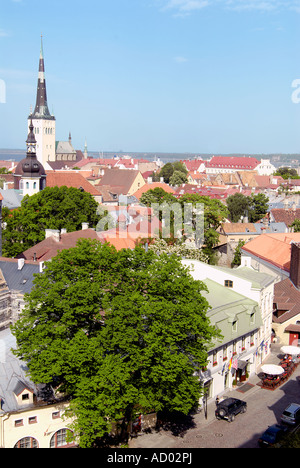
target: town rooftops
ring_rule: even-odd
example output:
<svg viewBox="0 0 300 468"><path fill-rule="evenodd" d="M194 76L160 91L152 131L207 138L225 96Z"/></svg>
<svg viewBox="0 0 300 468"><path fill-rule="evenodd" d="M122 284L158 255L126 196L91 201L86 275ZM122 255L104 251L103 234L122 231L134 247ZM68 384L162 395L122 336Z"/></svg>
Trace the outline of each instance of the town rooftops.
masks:
<svg viewBox="0 0 300 468"><path fill-rule="evenodd" d="M18 291L23 294L30 293L33 285L34 275L39 273L39 265L31 261L25 261L24 263L18 259L14 259L10 258L0 257L0 269L2 272L6 283L10 291Z"/></svg>
<svg viewBox="0 0 300 468"><path fill-rule="evenodd" d="M163 182L151 182L153 183L148 183L146 184L142 187L137 190L133 195L139 200L144 193L150 190L152 190L156 188L162 188L165 192L173 194L175 193L175 190L167 184Z"/></svg>
<svg viewBox="0 0 300 468"><path fill-rule="evenodd" d="M237 268L230 268L215 266L213 267L217 270L219 270L234 276L250 281L252 285L252 288L256 289L260 289L264 288L270 284L274 282L274 277L266 273L258 272L252 268L241 266Z"/></svg>
<svg viewBox="0 0 300 468"><path fill-rule="evenodd" d="M271 218L276 222L282 222L286 224L286 226L290 226L295 220L296 219L300 219L300 208L294 207L286 209L287 208L272 208L270 211Z"/></svg>
<svg viewBox="0 0 300 468"><path fill-rule="evenodd" d="M101 197L101 193L90 183L84 178L81 174L71 170L66 171L47 171L46 184L49 187L53 187L57 186L60 187L65 186L69 188L72 187L79 189L83 189L84 191L89 193L93 196Z"/></svg>
<svg viewBox="0 0 300 468"><path fill-rule="evenodd" d="M248 157L240 157L220 156L213 156L212 158L206 165L207 168L227 168L239 170L254 170L258 166L260 162L256 158Z"/></svg>
<svg viewBox="0 0 300 468"><path fill-rule="evenodd" d="M36 389L35 387L28 378L27 373L28 371L27 366L14 356L11 350L16 348L16 340L9 329L0 331L0 388L1 410L5 412L17 411L19 408L15 395L24 388Z"/></svg>
<svg viewBox="0 0 300 468"><path fill-rule="evenodd" d="M290 271L291 245L291 241L300 242L300 233L266 233L256 237L256 238L248 242L242 247L242 251L245 255L249 254L259 258L273 265L278 268L288 272Z"/></svg>
<svg viewBox="0 0 300 468"><path fill-rule="evenodd" d="M274 289L274 297L273 301L276 309L276 313L273 313L273 322L278 323L283 323L300 314L300 291L294 285L290 278L287 278L275 284Z"/></svg>
<svg viewBox="0 0 300 468"><path fill-rule="evenodd" d="M23 258L27 260L39 262L44 262L49 260L57 255L59 251L71 248L76 247L78 241L83 238L95 240L93 239L99 240L99 237L94 229L85 229L81 230L62 234L57 231L57 235L58 236L54 235L56 232L34 246L21 253L18 257ZM1 261L0 266L1 268Z"/></svg>
<svg viewBox="0 0 300 468"><path fill-rule="evenodd" d="M257 302L242 295L209 279L206 279L202 282L208 287L208 292L202 291L201 292L212 308L206 313L212 324L219 328L223 337L221 340L215 340L215 342L211 349L233 340L232 327L233 322L237 322L237 328L236 337L244 335L259 328L262 324L261 313ZM254 314L254 322L250 323L249 315Z"/></svg>

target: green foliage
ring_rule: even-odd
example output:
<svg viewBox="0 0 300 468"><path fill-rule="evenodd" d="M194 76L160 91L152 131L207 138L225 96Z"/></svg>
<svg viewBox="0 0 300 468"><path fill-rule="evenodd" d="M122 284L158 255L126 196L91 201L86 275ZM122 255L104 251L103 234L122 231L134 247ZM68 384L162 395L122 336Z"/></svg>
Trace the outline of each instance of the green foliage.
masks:
<svg viewBox="0 0 300 468"><path fill-rule="evenodd" d="M165 183L173 185L177 185L173 183L171 183L172 176L176 173L176 181L182 180L187 181L187 180L186 176L188 172L185 166L179 161L177 161L173 163L166 163L162 168L159 173L159 177L163 177ZM175 181L175 178L172 180Z"/></svg>
<svg viewBox="0 0 300 468"><path fill-rule="evenodd" d="M248 214L249 206L249 198L240 193L234 193L236 194L230 196L226 199L226 203L229 211L229 217L230 221L235 223L240 221L240 218Z"/></svg>
<svg viewBox="0 0 300 468"><path fill-rule="evenodd" d="M239 266L241 263L241 250L243 246L244 244L245 246L245 241L239 240L238 244L235 250L234 257L232 263L232 267L235 266Z"/></svg>
<svg viewBox="0 0 300 468"><path fill-rule="evenodd" d="M249 203L250 207L249 214L249 221L254 223L262 219L266 214L268 210L269 204L268 206L269 199L267 196L262 193L258 193L260 194L252 195L249 199Z"/></svg>
<svg viewBox="0 0 300 468"><path fill-rule="evenodd" d="M170 203L176 203L177 199L171 194L165 191L163 188L159 187L155 187L154 189L151 189L146 192L143 193L140 200L141 203L149 207L153 204L161 204L165 202Z"/></svg>
<svg viewBox="0 0 300 468"><path fill-rule="evenodd" d="M300 178L298 175L296 170L292 168L286 167L280 167L282 168L278 168L277 170L274 174L274 176L280 176L284 179L286 180L289 179L298 179Z"/></svg>
<svg viewBox="0 0 300 468"><path fill-rule="evenodd" d="M289 227L293 228L293 232L300 232L300 219L295 219L292 224L289 225Z"/></svg>
<svg viewBox="0 0 300 468"><path fill-rule="evenodd" d="M268 208L268 202L269 200L267 196L261 193L254 195L248 197L240 193L235 193L237 194L232 195L227 198L226 202L229 212L229 217L230 221L235 223L240 221L241 217L247 216L249 222L254 223L258 221L264 217L267 212Z"/></svg>
<svg viewBox="0 0 300 468"><path fill-rule="evenodd" d="M182 183L187 183L188 180L186 175L184 172L176 170L177 171L174 171L172 176L171 177L169 182L171 186L178 186L184 184Z"/></svg>
<svg viewBox="0 0 300 468"><path fill-rule="evenodd" d="M32 292L26 298L26 306L20 318L12 328L18 347L16 355L27 363L31 377L37 383L49 383L70 396L70 413L74 418L73 430L80 438L80 447L90 447L111 430L113 422L120 421L121 429L125 435L127 425L137 412L158 411L163 409L188 413L202 395L196 372L206 364L208 350L214 337L218 337L219 333L210 323L206 315L209 305L200 292L206 288L203 283L194 280L175 255L156 255L141 248L117 251L110 245L88 240L81 240L76 248L62 251L46 265L44 272L36 276Z"/></svg>
<svg viewBox="0 0 300 468"><path fill-rule="evenodd" d="M202 247L203 254L207 256L209 263L215 263L215 254L213 248L218 244L219 238L219 234L217 231L221 224L229 214L227 207L223 203L216 199L212 199L207 196L202 196L198 194L184 194L179 200L183 207L184 203L189 203L196 208L198 204L202 204L204 209L204 227L204 231L203 235L204 243Z"/></svg>
<svg viewBox="0 0 300 468"><path fill-rule="evenodd" d="M68 232L79 230L83 222L88 222L91 227L95 227L100 217L96 214L98 204L90 194L74 188L69 188L65 187L47 187L42 191L30 197L27 195L23 198L20 208L8 213L3 213L3 221L6 222L6 227L3 231L3 255L10 257L16 256L41 241L45 238L45 229L59 229L66 228Z"/></svg>

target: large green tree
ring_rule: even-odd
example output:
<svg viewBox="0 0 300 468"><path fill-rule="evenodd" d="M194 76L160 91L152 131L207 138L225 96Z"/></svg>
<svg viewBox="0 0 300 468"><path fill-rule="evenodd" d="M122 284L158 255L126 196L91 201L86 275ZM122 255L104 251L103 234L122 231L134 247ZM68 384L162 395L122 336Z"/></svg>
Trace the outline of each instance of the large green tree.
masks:
<svg viewBox="0 0 300 468"><path fill-rule="evenodd" d="M219 238L218 228L219 228L221 224L229 215L227 207L217 199L213 199L207 196L203 196L199 194L185 194L178 199L183 208L185 204L189 204L196 209L202 205L203 209L203 230L202 234L203 242L202 250L209 260L209 263L213 263L215 254L213 249L218 244Z"/></svg>
<svg viewBox="0 0 300 468"><path fill-rule="evenodd" d="M187 413L196 405L201 394L197 372L207 363L207 351L213 339L220 335L210 323L206 314L209 305L201 293L205 286L192 278L176 256L158 255L140 248L118 252L112 247L95 241L81 240L76 248L62 251L46 265L44 272L36 277L32 291L26 298L26 306L20 318L12 328L17 341L17 356L27 362L32 379L37 383L47 383L57 387L71 398L70 411L74 418L73 428L79 437L81 447L90 447L111 430L112 422L121 420L124 431L136 413L165 410Z"/></svg>
<svg viewBox="0 0 300 468"><path fill-rule="evenodd" d="M298 174L297 173L296 169L287 167L281 167L277 169L277 170L274 174L274 176L280 176L284 179L298 179L300 178Z"/></svg>
<svg viewBox="0 0 300 468"><path fill-rule="evenodd" d="M240 221L242 217L247 217L249 222L254 223L258 221L263 218L266 214L268 210L268 204L269 200L267 196L263 193L253 194L250 196L246 196L241 193L236 193L228 197L226 201L227 207L229 211L229 217L230 221L235 223Z"/></svg>
<svg viewBox="0 0 300 468"><path fill-rule="evenodd" d="M169 184L176 185L174 182L182 183L186 181L187 181L187 176L188 172L185 166L179 161L178 161L171 163L169 162L164 165L160 171L159 174L160 177L163 177L165 183ZM172 182L172 178L175 173L175 178L173 178L173 184Z"/></svg>
<svg viewBox="0 0 300 468"><path fill-rule="evenodd" d="M100 218L97 214L97 210L98 204L90 194L75 188L61 187L46 187L43 191L31 196L26 195L21 202L21 207L11 212L4 213L3 220L6 224L3 234L3 254L9 257L16 256L41 241L45 238L45 229L59 229L66 228L68 232L79 230L83 222L88 222L91 227L95 227Z"/></svg>
<svg viewBox="0 0 300 468"><path fill-rule="evenodd" d="M254 223L262 219L266 214L269 208L269 199L266 195L262 193L257 193L259 194L253 195L249 198L249 203L250 207L249 212L249 221L253 223Z"/></svg>
<svg viewBox="0 0 300 468"><path fill-rule="evenodd" d="M241 218L247 215L250 207L249 204L249 198L244 195L241 193L236 193L233 195L231 195L227 197L226 202L229 213L229 218L231 222L239 222Z"/></svg>

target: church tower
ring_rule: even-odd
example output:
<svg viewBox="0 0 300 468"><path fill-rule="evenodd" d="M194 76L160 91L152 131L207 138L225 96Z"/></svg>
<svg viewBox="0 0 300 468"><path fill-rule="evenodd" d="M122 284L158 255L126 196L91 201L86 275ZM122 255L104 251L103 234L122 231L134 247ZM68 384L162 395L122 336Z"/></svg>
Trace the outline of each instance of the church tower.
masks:
<svg viewBox="0 0 300 468"><path fill-rule="evenodd" d="M37 193L45 188L46 184L46 174L43 165L37 160L36 151L36 139L35 139L33 122L31 120L30 124L28 137L26 141L27 148L26 157L19 162L15 170L14 175L14 186L15 190L20 190L24 196L27 195L31 196Z"/></svg>
<svg viewBox="0 0 300 468"><path fill-rule="evenodd" d="M33 123L34 130L34 134L36 141L36 155L39 162L43 165L48 161L56 161L55 148L55 117L51 115L48 108L46 86L45 75L45 71L42 38L41 36L41 45L39 63L39 68L36 101L34 112L29 115L28 120L28 131L30 131L30 124Z"/></svg>

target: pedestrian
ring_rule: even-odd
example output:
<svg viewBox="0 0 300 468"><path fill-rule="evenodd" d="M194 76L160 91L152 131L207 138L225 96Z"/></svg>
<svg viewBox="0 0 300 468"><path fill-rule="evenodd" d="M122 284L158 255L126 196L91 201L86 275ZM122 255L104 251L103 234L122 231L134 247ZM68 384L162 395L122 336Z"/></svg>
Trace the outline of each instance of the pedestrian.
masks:
<svg viewBox="0 0 300 468"><path fill-rule="evenodd" d="M216 400L216 407L219 403L219 398L217 395Z"/></svg>

